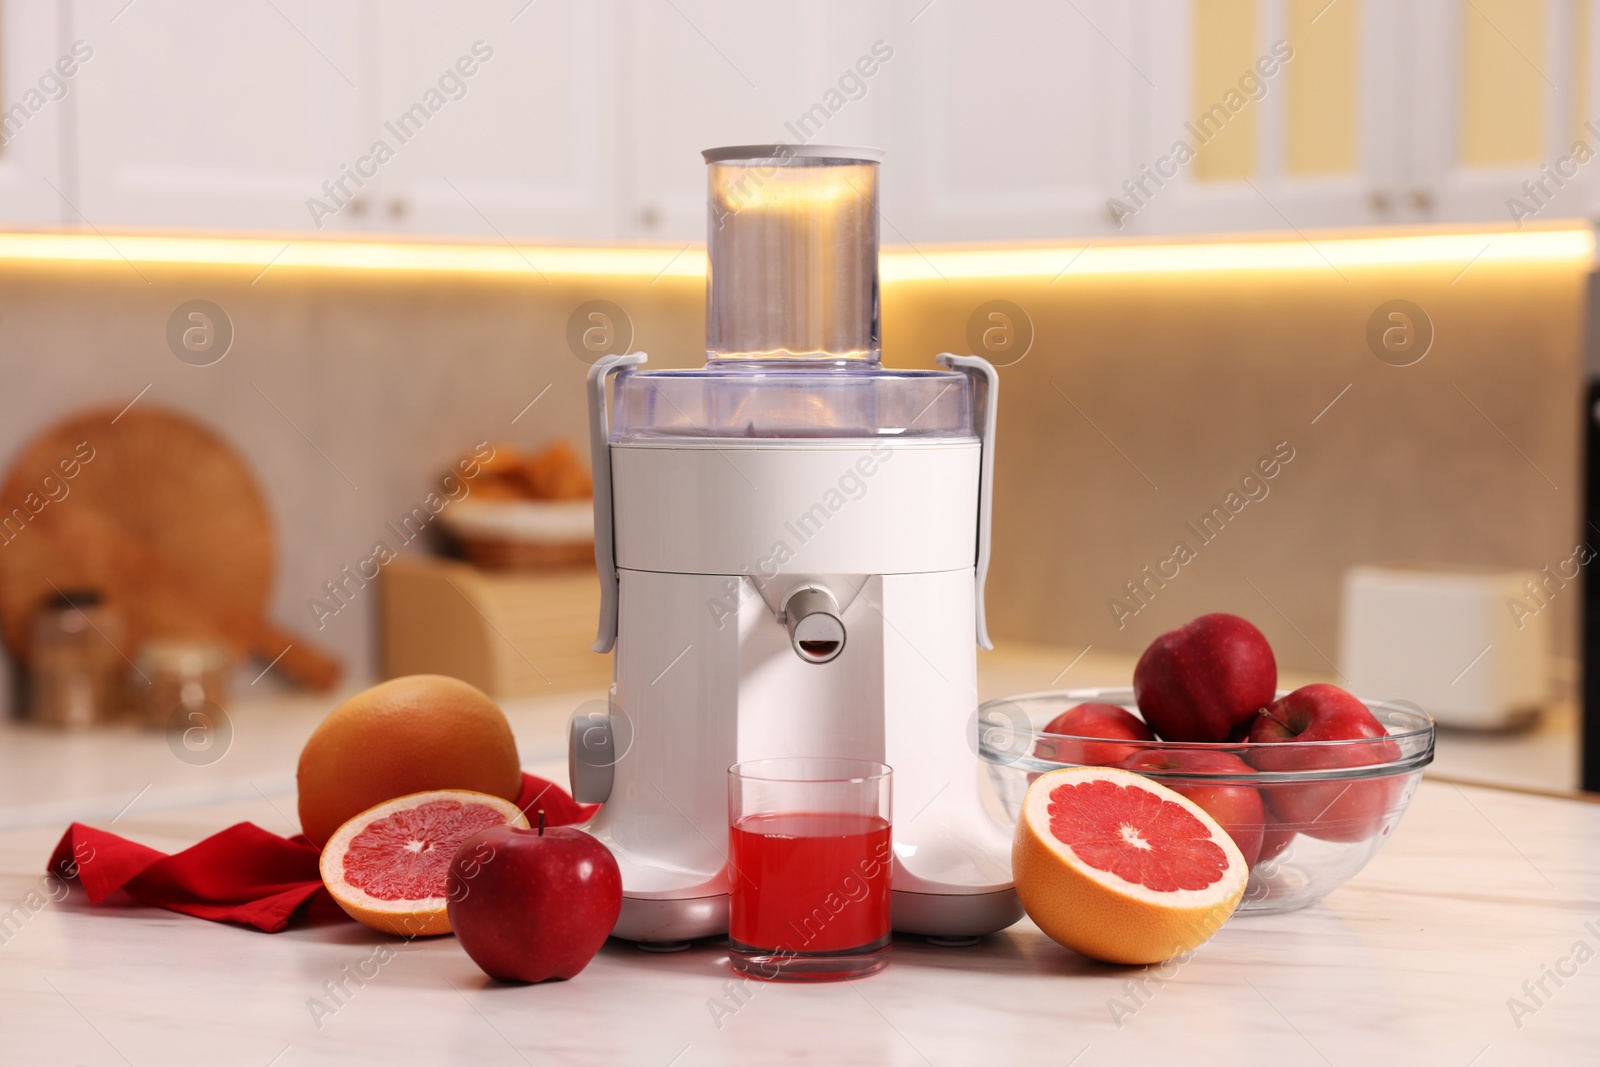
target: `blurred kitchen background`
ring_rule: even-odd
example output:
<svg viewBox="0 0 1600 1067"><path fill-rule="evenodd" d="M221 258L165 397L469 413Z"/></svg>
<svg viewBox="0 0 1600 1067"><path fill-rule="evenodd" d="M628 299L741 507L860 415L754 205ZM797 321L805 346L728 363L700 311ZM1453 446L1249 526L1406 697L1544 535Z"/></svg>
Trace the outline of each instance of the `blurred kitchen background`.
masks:
<svg viewBox="0 0 1600 1067"><path fill-rule="evenodd" d="M928 368L939 351L982 353L1003 367L989 619L1000 649L982 657L985 693L1127 682L1134 658L1155 635L1208 610L1241 613L1266 631L1290 680L1325 678L1419 704L1442 720L1438 775L1563 790L1579 785L1580 603L1593 534L1584 517L1587 319L1600 181L1600 26L1588 0L921 0L753 5L702 0L511 0L469 3L149 0L0 1L0 456L0 609L12 719L0 742L33 766L70 759L49 723L115 722L88 744L136 744L135 720L173 731L172 707L205 706L204 729L249 709L418 669L455 672L507 698L577 707L604 694L609 658L588 652L597 600L587 541L586 370L603 351L648 351L652 367L704 361L704 147L776 141L882 145L883 331L886 363Z"/></svg>

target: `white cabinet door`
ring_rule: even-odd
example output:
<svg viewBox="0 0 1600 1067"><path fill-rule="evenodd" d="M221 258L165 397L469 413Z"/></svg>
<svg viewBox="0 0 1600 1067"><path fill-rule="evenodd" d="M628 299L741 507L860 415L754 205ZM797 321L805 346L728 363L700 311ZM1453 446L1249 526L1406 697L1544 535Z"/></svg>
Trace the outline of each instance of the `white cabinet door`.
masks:
<svg viewBox="0 0 1600 1067"><path fill-rule="evenodd" d="M377 7L374 92L362 120L362 153L382 140L394 153L389 162L365 164L378 175L366 193L372 207L362 224L382 230L514 239L551 237L575 240L612 237L618 232L618 31L615 2L608 0L540 0L536 3L460 4L398 0Z"/></svg>
<svg viewBox="0 0 1600 1067"><path fill-rule="evenodd" d="M514 239L704 238L703 147L781 141L883 146L883 237L887 243L1091 237L1097 234L1316 228L1394 222L1506 220L1582 216L1600 205L1600 75L1593 71L1600 20L1589 0L1015 0L1000 5L954 0L888 5L845 0L753 4L736 0L540 0L445 4L420 0L0 0L0 222L398 232ZM1570 159L1580 138L1597 161Z"/></svg>
<svg viewBox="0 0 1600 1067"><path fill-rule="evenodd" d="M1278 230L1395 222L1399 209L1395 191L1402 130L1401 25L1397 3L1329 3L1325 0L1228 0L1202 5L1195 0L1156 3L1151 38L1156 89L1135 86L1151 102L1136 182L1119 190L1119 211L1128 232Z"/></svg>
<svg viewBox="0 0 1600 1067"><path fill-rule="evenodd" d="M1144 5L1104 0L1013 0L1004 4L940 3L907 6L889 37L896 54L884 73L885 95L892 98L892 114L882 133L889 163L884 173L885 240L914 242L1043 238L1115 232L1106 201L1134 167L1132 129L1141 122L1135 88L1152 78L1145 40L1150 30Z"/></svg>
<svg viewBox="0 0 1600 1067"><path fill-rule="evenodd" d="M627 233L686 242L704 240L706 227L706 172L700 153L705 148L735 144L804 143L883 145L888 82L907 73L900 55L906 23L901 17L898 26L874 5L828 0L802 4L754 4L724 0L631 0L627 25L627 88L624 172Z"/></svg>
<svg viewBox="0 0 1600 1067"><path fill-rule="evenodd" d="M1582 18L1586 0L1411 0L1415 100L1409 139L1412 146L1411 173L1404 199L1421 218L1439 221L1522 221L1583 215L1592 209L1600 162L1573 158L1574 142L1583 140L1589 153L1600 153L1600 136L1582 123L1600 117L1591 85L1585 98L1586 57L1593 57L1594 15Z"/></svg>
<svg viewBox="0 0 1600 1067"><path fill-rule="evenodd" d="M93 62L94 50L85 44L74 50L67 13L48 0L10 0L0 5L0 110L0 209L0 222L42 224L73 219L64 197L72 197L70 183L63 175L65 153L84 62Z"/></svg>
<svg viewBox="0 0 1600 1067"><path fill-rule="evenodd" d="M73 33L94 46L94 59L83 66L75 96L77 107L76 167L79 211L95 226L144 225L249 229L313 229L308 203L359 147L357 120L364 71L361 54L363 4L295 0L223 4L201 0L73 0Z"/></svg>

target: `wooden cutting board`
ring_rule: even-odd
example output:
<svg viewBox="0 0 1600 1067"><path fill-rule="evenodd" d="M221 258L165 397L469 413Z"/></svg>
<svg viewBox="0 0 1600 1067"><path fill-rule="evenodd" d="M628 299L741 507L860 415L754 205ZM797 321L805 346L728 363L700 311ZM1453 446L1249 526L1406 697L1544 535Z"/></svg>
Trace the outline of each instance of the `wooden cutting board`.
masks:
<svg viewBox="0 0 1600 1067"><path fill-rule="evenodd" d="M272 626L266 615L275 572L275 538L265 501L246 462L219 436L186 416L146 405L131 410L97 409L72 416L36 437L21 450L0 487L0 633L14 654L26 661L30 620L40 604L59 590L95 589L123 613L127 636L120 649L131 660L147 638L182 638L218 641L240 654L272 661L289 677L319 689L333 685L341 665L305 639Z"/></svg>

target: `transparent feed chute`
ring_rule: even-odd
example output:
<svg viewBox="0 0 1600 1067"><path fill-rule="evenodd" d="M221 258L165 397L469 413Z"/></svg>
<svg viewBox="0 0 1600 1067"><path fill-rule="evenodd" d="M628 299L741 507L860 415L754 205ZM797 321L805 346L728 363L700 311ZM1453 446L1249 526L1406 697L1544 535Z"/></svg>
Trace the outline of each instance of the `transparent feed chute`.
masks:
<svg viewBox="0 0 1600 1067"><path fill-rule="evenodd" d="M829 146L756 145L708 150L708 209L707 362L702 370L626 371L617 377L612 420L612 441L664 438L964 438L974 436L969 376L957 371L886 370L880 363L878 271L878 150Z"/></svg>

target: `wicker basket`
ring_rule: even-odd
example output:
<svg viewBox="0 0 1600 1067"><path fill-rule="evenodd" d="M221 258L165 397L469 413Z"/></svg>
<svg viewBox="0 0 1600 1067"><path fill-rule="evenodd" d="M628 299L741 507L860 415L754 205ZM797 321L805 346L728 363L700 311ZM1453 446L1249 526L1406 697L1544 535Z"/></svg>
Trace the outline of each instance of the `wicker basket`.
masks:
<svg viewBox="0 0 1600 1067"><path fill-rule="evenodd" d="M469 562L488 569L546 569L593 564L594 555L591 501L464 501L440 513L440 522Z"/></svg>

